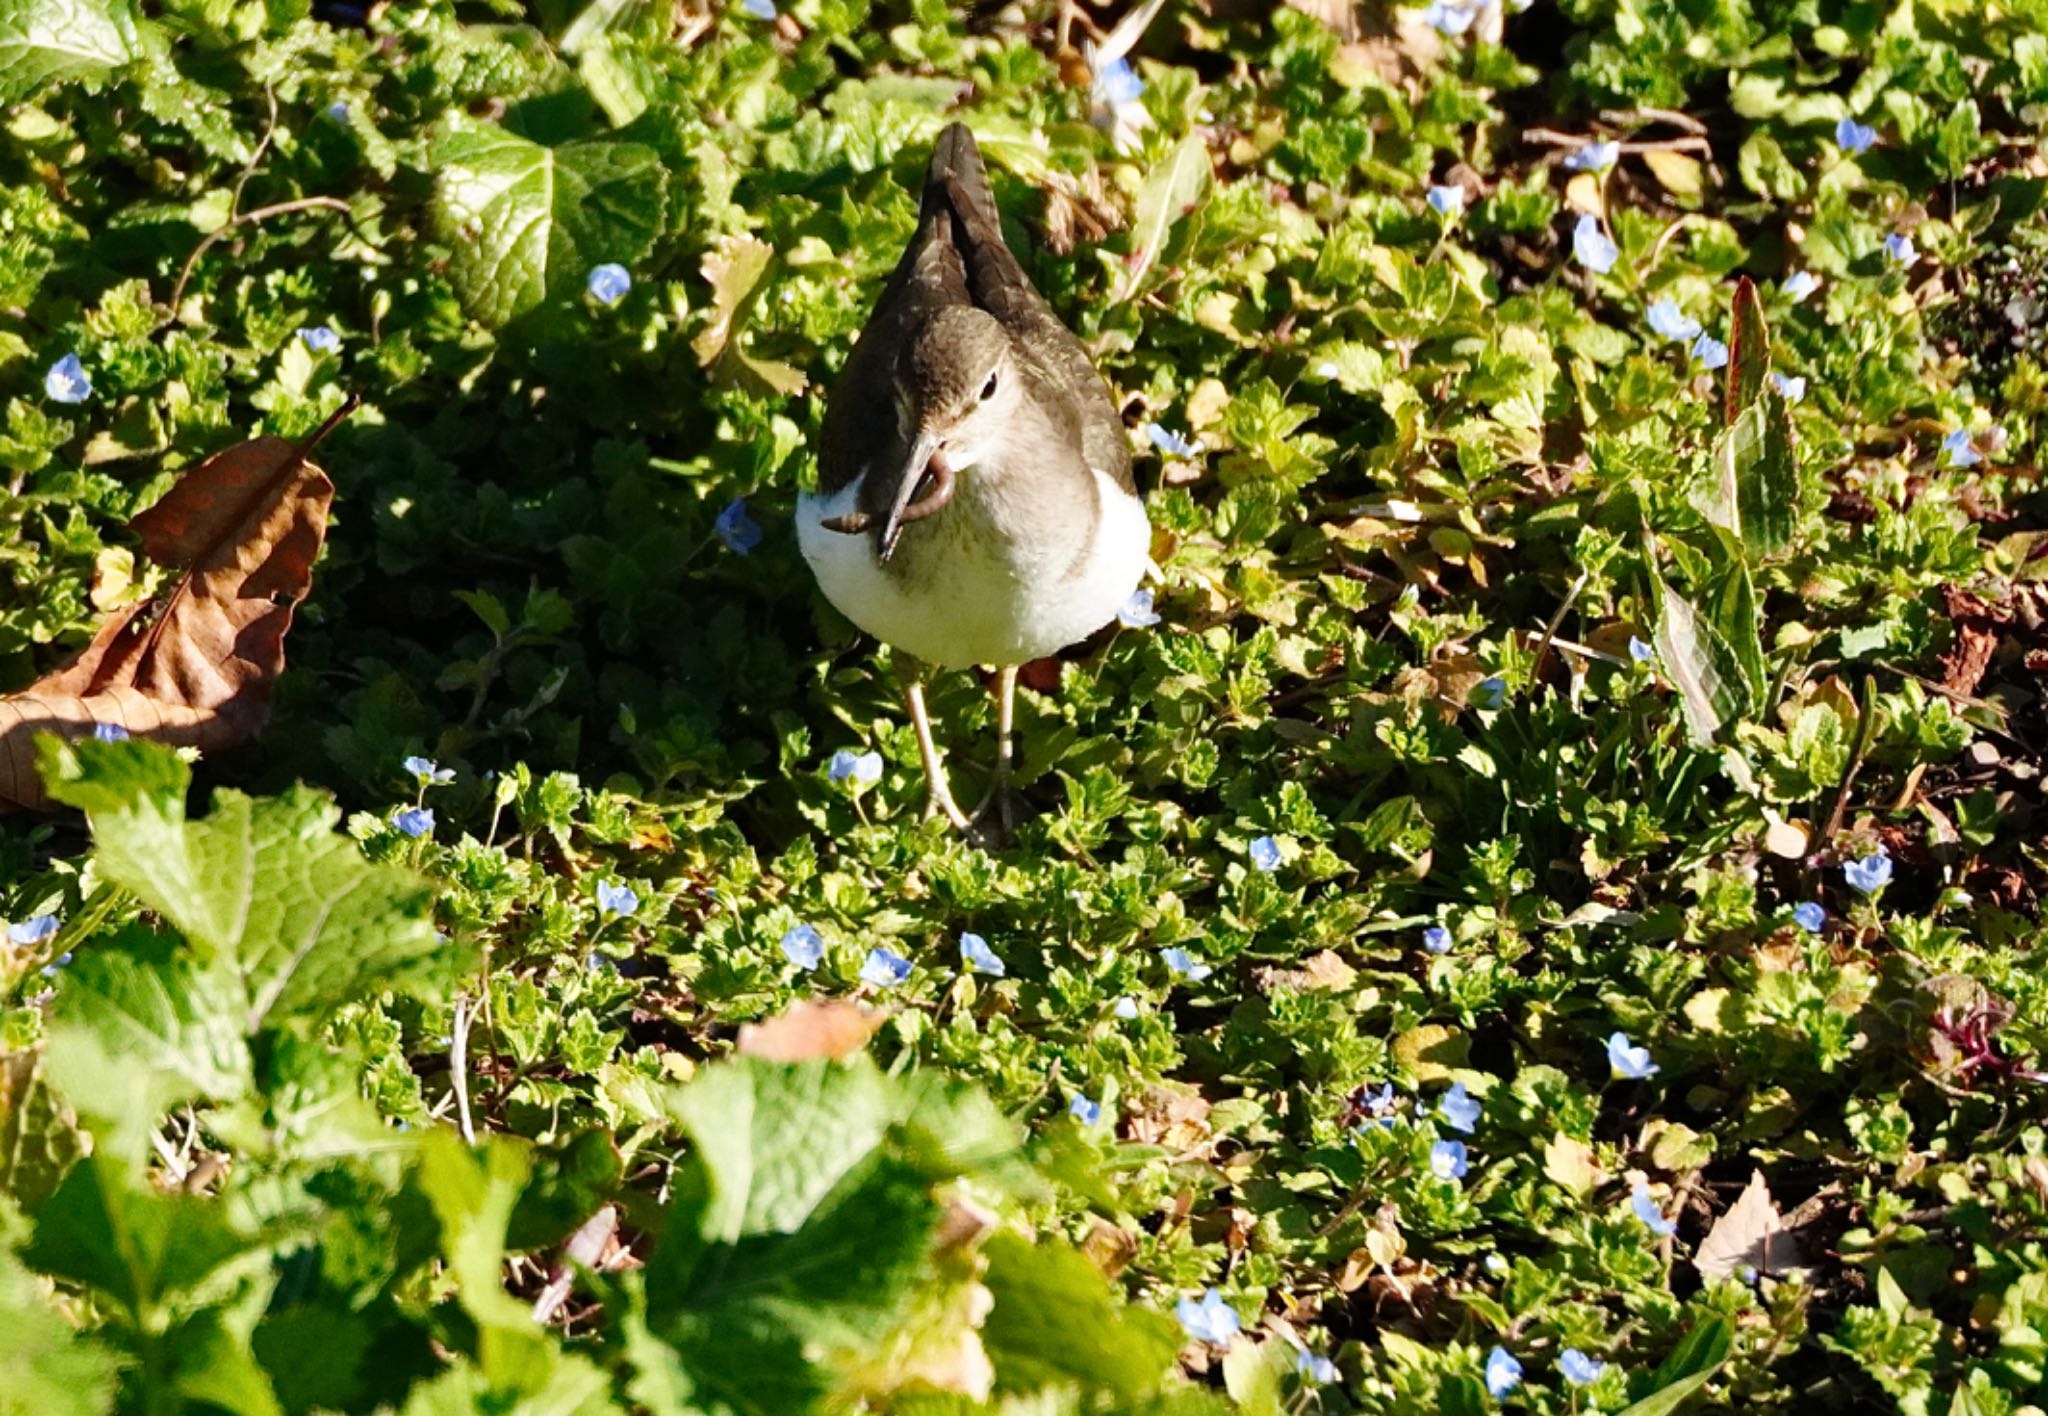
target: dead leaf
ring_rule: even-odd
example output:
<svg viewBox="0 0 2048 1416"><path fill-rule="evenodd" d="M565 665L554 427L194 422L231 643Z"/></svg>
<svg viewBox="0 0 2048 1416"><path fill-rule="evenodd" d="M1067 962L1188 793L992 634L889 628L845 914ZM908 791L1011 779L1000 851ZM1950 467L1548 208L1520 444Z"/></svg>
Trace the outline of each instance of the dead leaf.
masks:
<svg viewBox="0 0 2048 1416"><path fill-rule="evenodd" d="M0 703L0 806L44 811L50 806L35 768L35 735L49 731L76 738L104 724L174 745L220 750L254 738L267 720L270 688L284 665L283 641L324 539L334 485L308 455L358 404L354 398L301 444L266 436L223 450L186 472L159 501L130 522L148 557L171 574L161 592L107 620L91 644L70 664Z"/></svg>
<svg viewBox="0 0 2048 1416"><path fill-rule="evenodd" d="M1700 1245L1694 1260L1697 1269L1706 1279L1726 1279L1746 1269L1765 1276L1782 1277L1801 1272L1796 1245L1772 1199L1761 1171L1757 1171L1734 1205L1717 1219Z"/></svg>
<svg viewBox="0 0 2048 1416"><path fill-rule="evenodd" d="M1323 950L1307 959L1299 969L1261 968L1254 974L1262 990L1269 993L1276 990L1346 989L1356 980L1356 972L1335 951Z"/></svg>
<svg viewBox="0 0 2048 1416"><path fill-rule="evenodd" d="M798 1002L782 1014L763 1023L742 1026L737 1045L740 1054L785 1063L824 1058L841 1060L863 1048L887 1015L844 1000Z"/></svg>
<svg viewBox="0 0 2048 1416"><path fill-rule="evenodd" d="M1544 1152L1545 1173L1548 1178L1573 1193L1582 1196L1590 1193L1600 1185L1605 1177L1589 1144L1559 1131L1546 1145Z"/></svg>

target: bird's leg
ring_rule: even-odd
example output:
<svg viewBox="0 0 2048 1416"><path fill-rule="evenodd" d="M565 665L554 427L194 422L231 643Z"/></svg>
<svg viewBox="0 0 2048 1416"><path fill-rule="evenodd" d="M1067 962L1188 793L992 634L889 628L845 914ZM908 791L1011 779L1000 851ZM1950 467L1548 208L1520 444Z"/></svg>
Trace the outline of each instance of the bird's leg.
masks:
<svg viewBox="0 0 2048 1416"><path fill-rule="evenodd" d="M994 775L986 795L974 813L976 821L994 805L1005 837L1013 832L1016 825L1016 801L1009 787L1014 765L1014 704L1019 671L1017 665L999 668L997 675L998 718L997 723L997 761Z"/></svg>
<svg viewBox="0 0 2048 1416"><path fill-rule="evenodd" d="M936 746L925 701L922 674L915 671L909 678L905 690L906 702L916 736L927 783L927 800L924 814L926 818L943 813L955 828L967 832L972 823L952 797L942 761Z"/></svg>

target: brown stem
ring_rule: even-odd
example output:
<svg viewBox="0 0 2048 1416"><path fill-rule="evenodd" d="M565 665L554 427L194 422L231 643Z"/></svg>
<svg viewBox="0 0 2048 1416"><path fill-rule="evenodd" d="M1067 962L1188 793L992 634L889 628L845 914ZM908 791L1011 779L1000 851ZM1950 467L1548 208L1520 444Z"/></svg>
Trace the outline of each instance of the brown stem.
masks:
<svg viewBox="0 0 2048 1416"><path fill-rule="evenodd" d="M346 214L350 209L346 202L336 197L318 196L292 200L253 209L233 216L219 228L203 237L183 263L166 307L171 313L165 324L176 322L178 309L184 292L198 260L215 244L237 226L299 211L319 209L337 210Z"/></svg>

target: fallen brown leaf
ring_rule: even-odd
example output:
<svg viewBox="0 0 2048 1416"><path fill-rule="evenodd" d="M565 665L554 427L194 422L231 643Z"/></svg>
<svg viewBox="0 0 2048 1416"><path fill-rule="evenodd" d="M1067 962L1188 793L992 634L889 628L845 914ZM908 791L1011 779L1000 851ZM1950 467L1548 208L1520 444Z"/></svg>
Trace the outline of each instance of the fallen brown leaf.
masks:
<svg viewBox="0 0 2048 1416"><path fill-rule="evenodd" d="M234 746L255 736L267 720L270 688L284 665L283 641L324 539L334 484L308 456L351 413L359 400L352 399L302 444L267 436L227 448L187 471L160 500L129 523L149 558L176 575L162 592L110 618L76 660L0 703L0 808L50 809L35 766L34 737L43 731L81 737L101 725L119 726L131 735L210 751Z"/></svg>
<svg viewBox="0 0 2048 1416"><path fill-rule="evenodd" d="M742 1026L737 1048L741 1054L776 1062L794 1062L824 1058L841 1060L862 1048L884 1020L885 1014L844 1000L801 1001L782 1014L763 1023Z"/></svg>
<svg viewBox="0 0 2048 1416"><path fill-rule="evenodd" d="M1718 1218L1698 1248L1694 1264L1707 1279L1723 1279L1740 1274L1744 1270L1754 1270L1757 1274L1780 1278L1801 1272L1796 1242L1774 1203L1761 1172L1757 1171L1734 1205Z"/></svg>

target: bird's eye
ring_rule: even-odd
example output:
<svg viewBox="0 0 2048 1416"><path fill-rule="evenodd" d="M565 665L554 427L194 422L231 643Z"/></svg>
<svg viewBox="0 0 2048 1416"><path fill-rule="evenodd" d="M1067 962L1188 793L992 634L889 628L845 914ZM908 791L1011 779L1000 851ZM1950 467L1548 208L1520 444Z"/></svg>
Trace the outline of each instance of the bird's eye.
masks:
<svg viewBox="0 0 2048 1416"><path fill-rule="evenodd" d="M991 372L983 386L980 392L980 400L985 402L992 398L998 389L998 376L995 372Z"/></svg>

